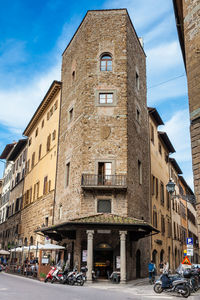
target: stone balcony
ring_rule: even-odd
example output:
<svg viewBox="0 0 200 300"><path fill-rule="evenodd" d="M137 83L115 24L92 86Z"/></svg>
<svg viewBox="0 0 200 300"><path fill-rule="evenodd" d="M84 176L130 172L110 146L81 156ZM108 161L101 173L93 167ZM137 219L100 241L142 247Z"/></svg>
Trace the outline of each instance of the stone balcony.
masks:
<svg viewBox="0 0 200 300"><path fill-rule="evenodd" d="M125 175L106 175L86 174L82 174L81 187L84 189L103 189L107 190L116 189L126 190L127 188L127 176Z"/></svg>

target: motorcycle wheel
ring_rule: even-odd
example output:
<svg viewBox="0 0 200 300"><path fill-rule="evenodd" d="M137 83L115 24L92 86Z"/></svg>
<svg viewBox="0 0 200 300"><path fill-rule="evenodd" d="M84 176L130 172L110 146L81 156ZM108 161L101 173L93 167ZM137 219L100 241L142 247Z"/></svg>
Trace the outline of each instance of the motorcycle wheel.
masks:
<svg viewBox="0 0 200 300"><path fill-rule="evenodd" d="M45 278L44 283L47 283L48 282L48 278Z"/></svg>
<svg viewBox="0 0 200 300"><path fill-rule="evenodd" d="M52 285L56 280L56 278L54 276L51 281Z"/></svg>
<svg viewBox="0 0 200 300"><path fill-rule="evenodd" d="M69 279L68 281L69 285L74 285L74 280L73 279Z"/></svg>
<svg viewBox="0 0 200 300"><path fill-rule="evenodd" d="M84 284L84 280L82 279L80 279L79 284L81 286L85 285Z"/></svg>
<svg viewBox="0 0 200 300"><path fill-rule="evenodd" d="M157 293L159 294L163 292L163 289L160 283L156 283L153 288L156 294Z"/></svg>
<svg viewBox="0 0 200 300"><path fill-rule="evenodd" d="M180 294L185 298L188 298L190 295L190 288L186 285L181 289L185 291L186 292Z"/></svg>

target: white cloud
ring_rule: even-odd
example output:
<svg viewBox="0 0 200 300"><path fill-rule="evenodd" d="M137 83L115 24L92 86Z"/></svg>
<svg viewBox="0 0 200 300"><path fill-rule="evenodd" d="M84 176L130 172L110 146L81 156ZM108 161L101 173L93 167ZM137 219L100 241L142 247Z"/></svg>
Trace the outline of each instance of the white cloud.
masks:
<svg viewBox="0 0 200 300"><path fill-rule="evenodd" d="M173 156L179 161L182 162L186 162L191 161L191 151L190 142L189 123L190 125L188 110L184 109L186 110L180 110L176 112L175 113L165 124L164 129L167 133L169 135L170 139L176 150L176 152Z"/></svg>
<svg viewBox="0 0 200 300"><path fill-rule="evenodd" d="M60 67L61 69L60 63L58 63L50 68L47 73L39 74L29 82L27 86L15 86L9 90L0 90L0 104L1 108L0 113L0 122L18 132L19 129L23 130L28 123L37 107L42 100L45 94L53 80L60 80Z"/></svg>

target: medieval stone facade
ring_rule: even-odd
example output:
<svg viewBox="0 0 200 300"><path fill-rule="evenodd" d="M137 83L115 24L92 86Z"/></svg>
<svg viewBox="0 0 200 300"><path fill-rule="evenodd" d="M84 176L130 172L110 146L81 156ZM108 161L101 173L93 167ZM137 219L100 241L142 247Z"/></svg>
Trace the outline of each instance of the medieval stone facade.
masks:
<svg viewBox="0 0 200 300"><path fill-rule="evenodd" d="M194 183L195 193L197 204L197 212L198 224L200 224L200 67L200 33L200 0L173 0L177 26L179 37L181 47L186 68L188 84L188 88L189 104L191 125L190 128L191 137L192 155L193 167ZM198 230L199 238L199 244L200 242L200 226Z"/></svg>

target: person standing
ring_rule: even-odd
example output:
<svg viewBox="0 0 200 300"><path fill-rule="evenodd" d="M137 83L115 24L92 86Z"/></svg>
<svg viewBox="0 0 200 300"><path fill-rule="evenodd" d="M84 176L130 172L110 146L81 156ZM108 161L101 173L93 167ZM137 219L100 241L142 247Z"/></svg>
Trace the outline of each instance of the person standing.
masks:
<svg viewBox="0 0 200 300"><path fill-rule="evenodd" d="M150 284L153 284L155 280L156 267L152 259L151 261L148 265L149 276L149 280Z"/></svg>

